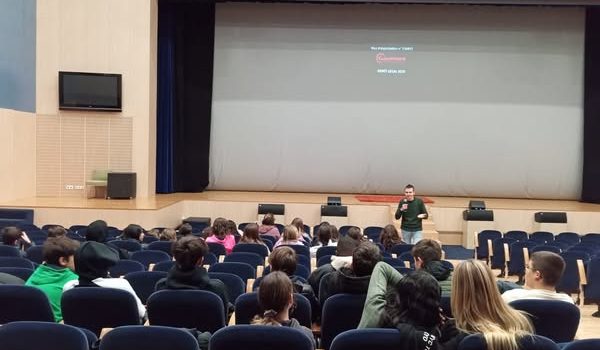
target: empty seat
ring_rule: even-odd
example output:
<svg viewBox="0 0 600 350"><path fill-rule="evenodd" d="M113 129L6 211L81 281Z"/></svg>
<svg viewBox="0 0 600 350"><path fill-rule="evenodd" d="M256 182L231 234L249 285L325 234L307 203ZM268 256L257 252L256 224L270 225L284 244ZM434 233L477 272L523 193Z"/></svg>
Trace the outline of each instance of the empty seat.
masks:
<svg viewBox="0 0 600 350"><path fill-rule="evenodd" d="M88 340L84 332L78 328L62 324L46 322L37 322L25 321L23 322L13 322L0 327L0 343L3 349L18 350L45 349L43 350L89 350Z"/></svg>
<svg viewBox="0 0 600 350"><path fill-rule="evenodd" d="M146 304L147 299L151 294L155 292L155 287L157 282L161 279L167 277L167 272L157 271L139 271L137 272L132 272L125 275L124 278L129 282L139 298L143 304Z"/></svg>
<svg viewBox="0 0 600 350"><path fill-rule="evenodd" d="M34 269L34 267L33 263L29 260L24 258L18 257L0 257L0 267L20 267L25 268Z"/></svg>
<svg viewBox="0 0 600 350"><path fill-rule="evenodd" d="M163 251L153 250L144 250L142 251L137 251L132 253L130 259L136 261L140 262L148 270L149 265L164 261L168 261L172 260L171 256Z"/></svg>
<svg viewBox="0 0 600 350"><path fill-rule="evenodd" d="M250 349L273 350L314 350L313 341L308 336L301 331L297 329L285 327L258 325L235 325L221 329L213 335L210 341L210 350L229 350Z"/></svg>
<svg viewBox="0 0 600 350"><path fill-rule="evenodd" d="M159 326L122 326L111 331L104 336L100 345L100 350L131 350L135 349L154 350L162 350L166 349L173 350L199 350L197 341L190 332L178 328Z"/></svg>
<svg viewBox="0 0 600 350"><path fill-rule="evenodd" d="M33 321L54 322L54 316L47 296L40 290L34 287L18 285L0 285L0 324L4 324L15 321Z"/></svg>

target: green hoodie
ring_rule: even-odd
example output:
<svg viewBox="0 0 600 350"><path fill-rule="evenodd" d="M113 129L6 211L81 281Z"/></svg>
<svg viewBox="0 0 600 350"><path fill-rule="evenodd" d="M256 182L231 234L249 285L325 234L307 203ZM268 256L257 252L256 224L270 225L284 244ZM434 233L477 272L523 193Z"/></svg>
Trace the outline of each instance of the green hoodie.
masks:
<svg viewBox="0 0 600 350"><path fill-rule="evenodd" d="M61 268L57 266L42 264L37 267L37 268L26 282L26 285L35 287L43 291L48 297L54 316L56 322L62 321L61 304L61 299L63 291L63 286L69 281L78 279L78 277L73 271L68 268Z"/></svg>

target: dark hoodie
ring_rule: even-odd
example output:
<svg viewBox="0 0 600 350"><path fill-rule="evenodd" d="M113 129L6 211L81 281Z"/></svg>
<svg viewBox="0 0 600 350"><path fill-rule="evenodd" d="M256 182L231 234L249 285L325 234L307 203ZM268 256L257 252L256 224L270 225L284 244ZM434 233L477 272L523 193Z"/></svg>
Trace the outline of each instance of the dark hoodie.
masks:
<svg viewBox="0 0 600 350"><path fill-rule="evenodd" d="M108 231L108 226L106 222L102 220L96 220L88 225L88 227L86 230L86 241L91 241L96 242L103 243L110 247L118 252L120 259L129 259L129 253L125 250L117 247L109 243L106 243L106 238Z"/></svg>
<svg viewBox="0 0 600 350"><path fill-rule="evenodd" d="M438 282L442 291L442 296L450 296L451 292L452 274L452 269L445 265L439 260L435 260L429 262L422 267L423 271L425 271L432 275Z"/></svg>
<svg viewBox="0 0 600 350"><path fill-rule="evenodd" d="M356 276L351 268L347 267L342 267L340 270L332 272L326 275L321 279L319 291L319 300L322 306L327 298L333 295L342 293L355 294L367 294L371 275L361 276Z"/></svg>
<svg viewBox="0 0 600 350"><path fill-rule="evenodd" d="M98 278L109 278L108 269L115 265L119 260L118 252L110 247L109 247L101 243L91 241L93 242L84 242L76 252L74 256L76 273L79 277L79 286L98 286L92 281Z"/></svg>
<svg viewBox="0 0 600 350"><path fill-rule="evenodd" d="M218 295L222 300L226 314L233 312L233 306L229 301L227 290L224 283L217 279L210 279L208 274L205 268L198 266L191 270L180 270L176 264L169 272L166 278L164 278L158 281L155 288L156 290L169 289L183 289L204 290L212 292Z"/></svg>

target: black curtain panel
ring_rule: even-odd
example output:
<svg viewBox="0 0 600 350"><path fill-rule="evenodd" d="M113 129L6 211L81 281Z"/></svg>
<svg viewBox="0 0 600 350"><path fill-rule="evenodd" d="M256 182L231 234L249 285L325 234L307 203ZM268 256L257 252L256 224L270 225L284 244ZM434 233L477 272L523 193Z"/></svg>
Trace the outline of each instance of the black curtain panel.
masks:
<svg viewBox="0 0 600 350"><path fill-rule="evenodd" d="M596 203L600 203L600 7L588 7L586 11L584 83L584 146L582 190L581 200L584 202Z"/></svg>
<svg viewBox="0 0 600 350"><path fill-rule="evenodd" d="M163 0L159 2L158 82L157 111L157 193L184 192L201 192L208 186L211 113L212 97L215 11L215 3L182 1Z"/></svg>

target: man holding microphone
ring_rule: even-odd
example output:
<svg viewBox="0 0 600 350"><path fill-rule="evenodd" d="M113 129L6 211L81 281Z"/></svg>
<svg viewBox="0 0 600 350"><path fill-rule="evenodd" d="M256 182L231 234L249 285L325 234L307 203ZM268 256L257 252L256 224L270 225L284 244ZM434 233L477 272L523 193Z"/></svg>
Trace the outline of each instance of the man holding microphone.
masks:
<svg viewBox="0 0 600 350"><path fill-rule="evenodd" d="M405 196L399 203L397 211L396 209L395 217L397 220L402 218L401 225L401 231L403 240L409 244L414 244L422 239L422 220L427 218L428 214L425 206L423 202L420 198L416 198L415 195L414 186L410 184L405 186L404 192Z"/></svg>

